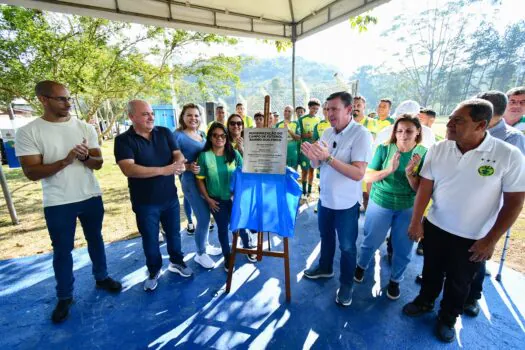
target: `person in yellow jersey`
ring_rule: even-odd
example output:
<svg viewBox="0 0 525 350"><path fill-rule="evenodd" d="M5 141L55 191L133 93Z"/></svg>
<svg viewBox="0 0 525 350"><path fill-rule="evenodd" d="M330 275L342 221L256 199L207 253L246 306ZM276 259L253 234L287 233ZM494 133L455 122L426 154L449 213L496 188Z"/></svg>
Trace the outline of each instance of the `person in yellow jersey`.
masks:
<svg viewBox="0 0 525 350"><path fill-rule="evenodd" d="M370 118L365 115L366 105L366 98L363 96L355 96L353 100L353 106L352 114L353 118L357 123L362 125L371 133L373 138L375 138L376 134L378 120ZM365 211L368 205L369 194L371 189L372 184L367 184L364 180L362 183L363 207Z"/></svg>
<svg viewBox="0 0 525 350"><path fill-rule="evenodd" d="M309 114L302 116L298 121L301 134L301 143L307 142L312 143L314 142L313 136L313 132L316 125L320 120L317 113L321 105L319 99L313 98L308 103ZM301 165L302 173L302 180L303 198L305 198L311 194L314 170L311 166L308 158L301 152L299 155L299 164ZM308 192L307 189L307 184L308 186Z"/></svg>
<svg viewBox="0 0 525 350"><path fill-rule="evenodd" d="M275 127L278 128L287 128L288 130L287 141L288 139L287 154L287 166L291 167L295 170L297 170L298 164L299 145L301 137L298 122L292 120L293 110L293 106L287 105L284 109L283 113L284 117L284 120L277 123Z"/></svg>
<svg viewBox="0 0 525 350"><path fill-rule="evenodd" d="M377 109L377 122L376 133L378 133L384 128L394 124L395 121L394 118L390 117L390 113L392 105L392 101L388 98L384 98L380 100Z"/></svg>
<svg viewBox="0 0 525 350"><path fill-rule="evenodd" d="M353 110L352 114L355 121L363 126L372 133L372 136L375 136L377 127L377 120L370 118L365 114L366 104L366 100L364 96L356 96L353 100Z"/></svg>
<svg viewBox="0 0 525 350"><path fill-rule="evenodd" d="M240 102L236 104L236 114L240 115L243 121L245 129L246 128L253 128L254 126L254 121L251 117L246 114L246 108L243 103L240 103Z"/></svg>
<svg viewBox="0 0 525 350"><path fill-rule="evenodd" d="M224 106L220 105L218 105L215 110L215 120L211 121L207 126L207 130L205 131L208 131L211 126L214 122L218 122L224 125L226 125L226 120L225 116L226 112Z"/></svg>
<svg viewBox="0 0 525 350"><path fill-rule="evenodd" d="M324 119L319 122L314 128L313 139L317 142L320 140L324 132L327 128L331 127L328 117L327 102L323 103L323 108L322 112L324 117ZM316 177L319 182L320 178L320 169L318 169L316 173ZM314 207L314 213L317 213L318 209L318 205ZM319 194L321 190L319 185L319 187Z"/></svg>
<svg viewBox="0 0 525 350"><path fill-rule="evenodd" d="M296 112L296 116L297 120L301 118L306 112L305 108L302 106L297 106L295 110Z"/></svg>

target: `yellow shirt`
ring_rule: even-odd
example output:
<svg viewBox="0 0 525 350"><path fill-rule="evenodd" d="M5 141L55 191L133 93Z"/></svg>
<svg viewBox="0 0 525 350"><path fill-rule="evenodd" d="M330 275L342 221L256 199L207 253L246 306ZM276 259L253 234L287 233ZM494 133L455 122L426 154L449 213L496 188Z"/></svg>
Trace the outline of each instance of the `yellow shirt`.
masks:
<svg viewBox="0 0 525 350"><path fill-rule="evenodd" d="M302 141L313 141L313 132L316 125L320 122L320 118L316 116L305 115L298 120L301 135L303 133L312 133L312 138L302 138Z"/></svg>
<svg viewBox="0 0 525 350"><path fill-rule="evenodd" d="M324 120L322 120L314 127L314 131L313 136L314 140L318 141L321 137L326 129L332 126L330 124L328 121Z"/></svg>
<svg viewBox="0 0 525 350"><path fill-rule="evenodd" d="M242 119L244 123L244 127L247 128L252 128L254 127L254 123L253 119L249 116L243 116Z"/></svg>
<svg viewBox="0 0 525 350"><path fill-rule="evenodd" d="M387 119L382 120L378 119L376 120L377 124L376 129L376 133L378 133L383 129L393 124L394 124L395 120L393 118L389 117L385 118Z"/></svg>
<svg viewBox="0 0 525 350"><path fill-rule="evenodd" d="M358 123L362 125L366 128L375 136L375 135L377 132L377 120L364 116Z"/></svg>

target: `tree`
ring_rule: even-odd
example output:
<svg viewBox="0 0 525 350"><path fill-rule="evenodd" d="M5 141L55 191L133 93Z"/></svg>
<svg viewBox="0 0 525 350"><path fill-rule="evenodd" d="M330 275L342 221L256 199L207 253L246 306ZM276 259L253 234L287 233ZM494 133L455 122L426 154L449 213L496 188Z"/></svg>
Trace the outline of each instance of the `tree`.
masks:
<svg viewBox="0 0 525 350"><path fill-rule="evenodd" d="M33 88L36 82L46 79L56 80L66 84L75 98L77 111L84 120L91 121L99 116L107 118L110 125L122 114L126 101L133 98L159 98L167 100L171 90L179 92L188 85L195 86L201 93L210 95L213 91L227 92L232 84L239 84L238 72L243 62L242 58L219 55L212 57L198 57L176 65L172 64L173 57L183 57L189 47L197 44L212 45L233 45L237 40L218 35L151 27L139 26L88 17L60 15L15 7L1 6L0 12L0 105L7 105L13 98L20 97L33 104L35 109L41 108L34 97Z"/></svg>

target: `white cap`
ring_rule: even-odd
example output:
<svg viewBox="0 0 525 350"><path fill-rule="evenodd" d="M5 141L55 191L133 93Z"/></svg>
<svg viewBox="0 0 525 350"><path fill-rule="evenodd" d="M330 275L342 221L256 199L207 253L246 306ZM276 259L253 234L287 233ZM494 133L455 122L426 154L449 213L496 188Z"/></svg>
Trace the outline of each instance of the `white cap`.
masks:
<svg viewBox="0 0 525 350"><path fill-rule="evenodd" d="M411 100L407 100L400 103L395 110L394 115L397 118L404 114L410 114L415 115L419 114L420 110L420 106L418 102Z"/></svg>

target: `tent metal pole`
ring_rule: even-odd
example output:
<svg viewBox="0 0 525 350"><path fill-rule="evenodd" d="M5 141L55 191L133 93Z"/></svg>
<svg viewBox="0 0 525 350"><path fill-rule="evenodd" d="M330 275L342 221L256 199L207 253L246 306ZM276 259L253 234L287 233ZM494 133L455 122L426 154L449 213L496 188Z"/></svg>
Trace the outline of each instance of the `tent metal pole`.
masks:
<svg viewBox="0 0 525 350"><path fill-rule="evenodd" d="M294 24L292 28L292 100L294 111L295 111L296 106L296 102L295 81L295 69L296 49L296 25Z"/></svg>

